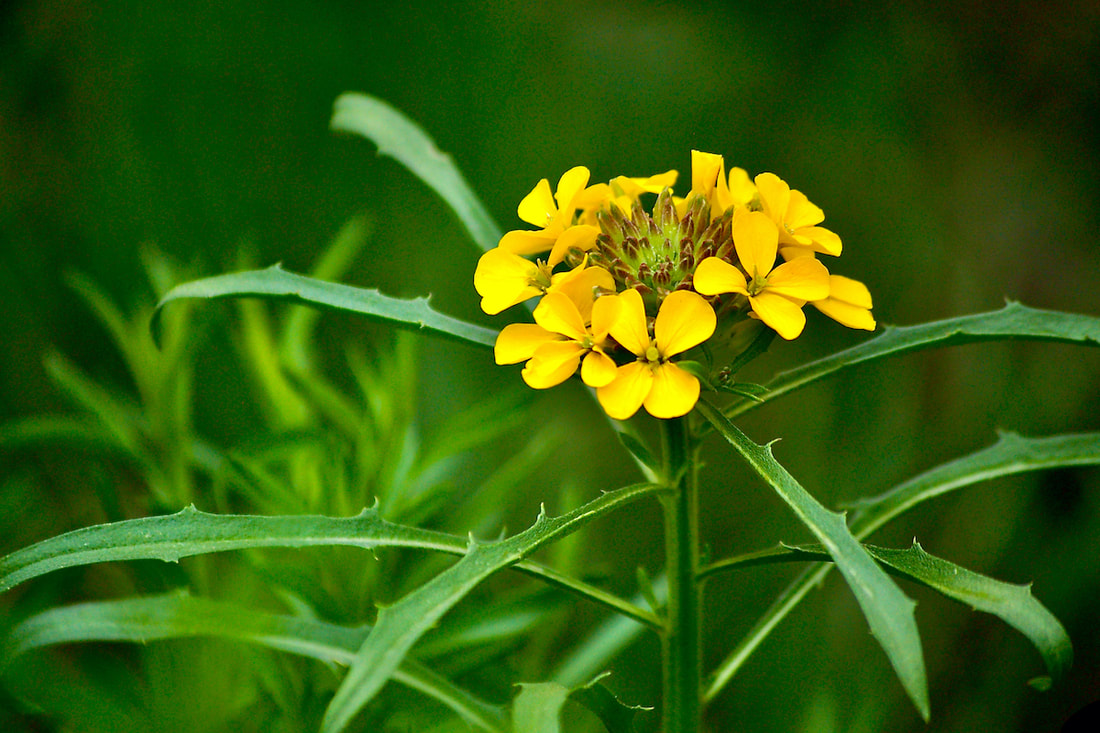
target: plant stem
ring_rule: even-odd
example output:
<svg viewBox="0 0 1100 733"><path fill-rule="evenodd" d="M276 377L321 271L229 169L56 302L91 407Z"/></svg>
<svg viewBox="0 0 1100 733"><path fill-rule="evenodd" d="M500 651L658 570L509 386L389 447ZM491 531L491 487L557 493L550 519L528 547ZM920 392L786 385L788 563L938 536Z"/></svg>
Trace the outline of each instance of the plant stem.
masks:
<svg viewBox="0 0 1100 733"><path fill-rule="evenodd" d="M697 579L698 559L698 510L695 460L686 417L663 421L664 438L665 480L671 492L662 496L665 522L665 544L668 585L667 619L663 642L663 733L695 733L699 729L701 709L700 684L701 675L700 584Z"/></svg>

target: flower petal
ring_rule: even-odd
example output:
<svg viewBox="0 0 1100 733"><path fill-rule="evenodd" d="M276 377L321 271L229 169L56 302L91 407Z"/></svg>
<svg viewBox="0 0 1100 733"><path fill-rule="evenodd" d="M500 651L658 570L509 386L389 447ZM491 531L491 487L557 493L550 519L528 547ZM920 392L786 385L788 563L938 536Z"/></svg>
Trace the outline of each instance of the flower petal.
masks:
<svg viewBox="0 0 1100 733"><path fill-rule="evenodd" d="M830 298L845 302L862 308L869 309L873 307L871 294L863 283L853 279L838 275L830 275Z"/></svg>
<svg viewBox="0 0 1100 733"><path fill-rule="evenodd" d="M730 292L735 292L747 295L747 284L744 274L731 264L717 257L708 257L696 267L693 277L693 286L696 291L704 295L713 295Z"/></svg>
<svg viewBox="0 0 1100 733"><path fill-rule="evenodd" d="M549 230L544 229L538 231L516 230L510 231L503 235L498 245L498 249L520 255L529 255L540 254L549 250L553 247L559 235Z"/></svg>
<svg viewBox="0 0 1100 733"><path fill-rule="evenodd" d="M754 179L760 198L761 205L764 213L775 222L779 223L784 221L788 209L790 198L790 189L787 183L774 174L765 172L758 175Z"/></svg>
<svg viewBox="0 0 1100 733"><path fill-rule="evenodd" d="M768 278L766 290L775 293L806 301L812 301L824 299L830 295L830 278L828 270L821 262L812 257L799 257L787 262L774 269Z"/></svg>
<svg viewBox="0 0 1100 733"><path fill-rule="evenodd" d="M617 377L617 366L614 360L599 350L591 350L583 359L581 366L581 377L585 384L591 387L602 387L611 383Z"/></svg>
<svg viewBox="0 0 1100 733"><path fill-rule="evenodd" d="M518 215L521 220L542 228L546 228L557 214L557 210L548 179L542 179L528 195L523 198L518 207Z"/></svg>
<svg viewBox="0 0 1100 733"><path fill-rule="evenodd" d="M791 189L789 203L783 222L792 229L798 229L804 227L811 227L820 223L825 219L823 209L811 203L802 191Z"/></svg>
<svg viewBox="0 0 1100 733"><path fill-rule="evenodd" d="M599 231L598 227L587 225L571 226L559 235L553 246L547 261L549 266L553 267L562 261L568 252L574 249L586 252L594 247Z"/></svg>
<svg viewBox="0 0 1100 733"><path fill-rule="evenodd" d="M573 341L555 341L546 343L539 347L533 356L527 363L521 374L525 382L534 389L544 389L562 383L575 373L584 350L579 344Z"/></svg>
<svg viewBox="0 0 1100 733"><path fill-rule="evenodd" d="M875 331L876 323L869 309L829 297L826 299L818 301L812 303L818 310L846 327L870 331Z"/></svg>
<svg viewBox="0 0 1100 733"><path fill-rule="evenodd" d="M545 296L541 299L533 314L537 324L548 331L553 332L577 341L583 341L587 335L585 323L576 303L563 293L559 292L547 292Z"/></svg>
<svg viewBox="0 0 1100 733"><path fill-rule="evenodd" d="M591 316L591 310L596 291L614 291L615 285L613 278L608 271L600 267L588 267L585 262L568 272L552 275L552 284L547 292L561 292L568 296L577 306L584 320L588 321Z"/></svg>
<svg viewBox="0 0 1100 733"><path fill-rule="evenodd" d="M690 349L706 340L713 334L716 327L716 316L713 309L708 302L697 293L678 289L667 296L661 306L655 321L654 332L656 343L663 359Z"/></svg>
<svg viewBox="0 0 1100 733"><path fill-rule="evenodd" d="M750 279L766 277L774 265L778 249L779 233L776 224L762 212L750 211L746 209L737 209L734 215L732 226L732 233L736 250L741 264Z"/></svg>
<svg viewBox="0 0 1100 733"><path fill-rule="evenodd" d="M692 188L690 193L706 196L709 200L714 190L719 176L724 174L724 156L692 150L691 154L692 168Z"/></svg>
<svg viewBox="0 0 1100 733"><path fill-rule="evenodd" d="M615 325L609 329L610 335L621 345L629 351L638 356L643 356L651 344L643 300L640 293L634 289L629 289L617 295L603 297L617 297L620 301L620 314Z"/></svg>
<svg viewBox="0 0 1100 733"><path fill-rule="evenodd" d="M479 260L474 276L474 287L482 297L481 307L487 314L494 315L514 305L539 295L542 291L532 283L538 272L537 265L518 255L505 251L498 247L483 254Z"/></svg>
<svg viewBox="0 0 1100 733"><path fill-rule="evenodd" d="M597 398L607 414L614 419L624 420L634 415L648 396L654 380L653 371L647 363L637 361L618 367L615 379L607 385L596 389Z"/></svg>
<svg viewBox="0 0 1100 733"><path fill-rule="evenodd" d="M592 306L590 332L594 343L601 344L607 337L610 331L616 324L621 315L622 309L622 304L619 298L610 296L600 296Z"/></svg>
<svg viewBox="0 0 1100 733"><path fill-rule="evenodd" d="M565 172L559 180L555 195L558 205L558 212L563 227L568 227L572 222L572 217L575 209L574 200L577 196L586 186L590 176L590 170L583 166L577 166Z"/></svg>
<svg viewBox="0 0 1100 733"><path fill-rule="evenodd" d="M656 370L651 388L644 402L645 409L656 418L673 418L687 414L694 406L698 400L700 392L700 385L698 379L683 369L671 363L666 363L659 366Z"/></svg>
<svg viewBox="0 0 1100 733"><path fill-rule="evenodd" d="M499 334L496 340L494 350L496 364L512 364L532 358L538 348L550 342L561 340L560 336L547 330L536 324L518 323L506 325Z"/></svg>
<svg viewBox="0 0 1100 733"><path fill-rule="evenodd" d="M822 227L813 226L800 228L795 231L796 235L807 240L812 248L817 251L834 256L839 256L842 251L842 243L840 237L830 230Z"/></svg>
<svg viewBox="0 0 1100 733"><path fill-rule="evenodd" d="M801 305L782 295L765 290L756 296L751 296L749 300L753 311L763 322L773 329L782 337L787 340L791 340L797 337L804 329L806 321Z"/></svg>

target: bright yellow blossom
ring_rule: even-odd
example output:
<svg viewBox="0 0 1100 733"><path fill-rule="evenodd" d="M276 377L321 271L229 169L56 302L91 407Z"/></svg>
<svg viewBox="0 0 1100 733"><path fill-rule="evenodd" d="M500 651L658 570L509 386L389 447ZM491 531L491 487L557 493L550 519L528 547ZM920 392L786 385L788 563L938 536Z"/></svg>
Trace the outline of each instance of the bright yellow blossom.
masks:
<svg viewBox="0 0 1100 733"><path fill-rule="evenodd" d="M643 299L637 290L629 289L617 296L621 303L619 319L610 330L611 336L626 349L637 356L637 360L618 367L614 381L597 389L597 398L609 416L622 420L629 418L643 405L650 414L659 418L679 417L690 411L698 400L700 385L696 377L668 359L700 344L712 335L716 326L716 317L710 305L696 293L682 290L669 294L661 305L654 324L654 337L650 339Z"/></svg>
<svg viewBox="0 0 1100 733"><path fill-rule="evenodd" d="M840 237L830 230L818 226L824 219L824 212L815 205L800 191L791 189L787 183L773 173L761 173L754 178L762 209L779 229L779 241L782 246L805 247L815 251L835 256L840 255L842 248ZM790 259L785 253L785 258Z"/></svg>
<svg viewBox="0 0 1100 733"><path fill-rule="evenodd" d="M577 209L586 207L607 197L609 190L606 184L586 188L590 173L584 166L576 166L563 174L559 180L556 192L552 194L548 180L543 178L521 202L518 208L519 219L542 228L538 231L517 230L506 233L500 241L499 248L518 255L532 255L552 251L547 261L551 268L560 262L570 249L589 250L594 244L599 229L591 225L574 225L574 217Z"/></svg>
<svg viewBox="0 0 1100 733"><path fill-rule="evenodd" d="M806 321L802 308L805 302L829 297L829 274L826 268L812 256L799 257L775 267L780 232L766 214L741 209L735 213L732 226L734 245L739 260L748 276L728 262L716 257L706 258L695 270L693 281L696 291L705 295L735 292L747 296L752 312L787 340L795 338L802 332Z"/></svg>
<svg viewBox="0 0 1100 733"><path fill-rule="evenodd" d="M572 376L580 365L582 380L590 386L600 387L610 383L616 377L616 363L603 351L609 331L619 316L619 299L614 296L603 296L593 301L590 293L586 303L579 304L563 292L548 292L534 311L535 324L510 324L501 331L494 346L497 364L510 364L528 360L521 376L531 388L542 389L557 385ZM591 312L591 323L582 314L582 309Z"/></svg>

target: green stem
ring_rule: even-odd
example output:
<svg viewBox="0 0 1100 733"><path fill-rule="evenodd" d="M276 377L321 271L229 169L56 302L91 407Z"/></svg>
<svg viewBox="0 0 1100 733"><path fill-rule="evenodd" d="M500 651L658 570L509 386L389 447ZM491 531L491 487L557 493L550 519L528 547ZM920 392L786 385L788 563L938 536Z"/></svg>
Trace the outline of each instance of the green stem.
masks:
<svg viewBox="0 0 1100 733"><path fill-rule="evenodd" d="M700 587L697 577L699 563L698 550L698 517L696 471L694 451L688 431L687 417L663 421L664 436L665 480L671 492L661 497L665 521L665 543L668 586L665 633L663 639L663 733L695 733L699 729L701 709L700 682L701 678Z"/></svg>

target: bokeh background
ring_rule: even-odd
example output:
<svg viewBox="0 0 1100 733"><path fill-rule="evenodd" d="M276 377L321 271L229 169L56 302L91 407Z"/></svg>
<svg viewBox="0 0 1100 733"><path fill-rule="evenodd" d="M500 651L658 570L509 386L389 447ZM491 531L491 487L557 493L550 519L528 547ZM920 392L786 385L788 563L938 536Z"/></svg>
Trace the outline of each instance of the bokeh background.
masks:
<svg viewBox="0 0 1100 733"><path fill-rule="evenodd" d="M846 247L834 269L869 284L880 323L908 324L1001 307L1006 297L1039 307L1099 314L1100 6L1090 2L820 3L523 2L495 0L474 3L222 2L159 3L9 0L0 7L0 411L5 420L70 409L42 365L53 348L106 384L127 388L127 373L101 327L66 284L66 273L84 272L127 308L153 298L142 269L142 248L153 248L205 275L235 268L244 249L255 263L305 271L348 218L365 215L373 236L347 281L401 295L432 294L438 308L487 324L470 285L477 253L449 211L409 174L362 139L332 135L327 126L335 96L351 89L383 97L421 123L453 157L504 228L521 228L514 207L538 180L586 164L596 180L677 169L687 177L691 148L718 153L753 173L773 170L821 206ZM1065 683L1042 695L1024 684L1042 665L1029 643L999 622L914 588L931 681L933 722L927 729L910 707L843 585L834 577L774 633L713 708L713 731L1054 731L1076 710L1100 697L1100 473L1074 469L978 486L921 508L874 539L905 546L915 535L929 551L1004 580L1034 583L1034 592L1066 624L1076 645L1077 663ZM821 499L831 504L882 491L914 473L994 442L998 428L1030 435L1100 429L1100 350L1013 342L965 347L893 360L837 377L750 415L743 426L758 442L782 436L775 454ZM96 500L78 469L22 451L1 456L3 553L97 519ZM610 432L575 384L530 399L531 419L571 424L576 440L514 504L519 524L566 481L584 498L634 479ZM715 444L704 499L705 532L714 557L807 538L778 502ZM516 369L504 374L482 353L429 342L422 344L421 401L426 426L491 390L520 388ZM710 663L716 662L795 572L770 567L726 578L708 587ZM647 508L588 535L592 563L626 589L637 565L659 568L657 511ZM257 416L238 406L233 378L210 365L197 376L197 426L215 441L246 437ZM812 314L806 335L753 364L756 379L864 339ZM655 643L631 648L611 682L630 702L652 702L658 679L630 672L654 663ZM386 336L351 319L332 317L320 333L333 343ZM519 450L527 433L517 430L490 461ZM220 344L215 337L202 359L216 366Z"/></svg>

